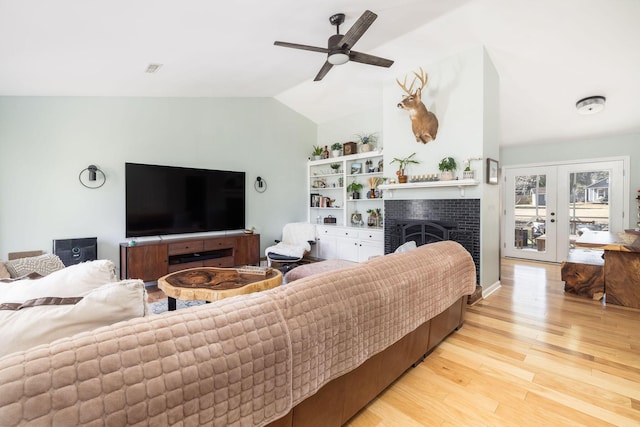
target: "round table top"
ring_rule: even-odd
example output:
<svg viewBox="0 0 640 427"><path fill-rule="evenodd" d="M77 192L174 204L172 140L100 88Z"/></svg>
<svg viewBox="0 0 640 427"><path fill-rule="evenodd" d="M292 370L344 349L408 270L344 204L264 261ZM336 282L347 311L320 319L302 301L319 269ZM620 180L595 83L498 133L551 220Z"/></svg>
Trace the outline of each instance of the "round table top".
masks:
<svg viewBox="0 0 640 427"><path fill-rule="evenodd" d="M158 287L170 297L183 300L198 300L215 301L232 296L251 293L273 288L282 284L282 273L276 269L271 269L266 275L241 273L237 269L231 268L198 267L168 274L158 279Z"/></svg>

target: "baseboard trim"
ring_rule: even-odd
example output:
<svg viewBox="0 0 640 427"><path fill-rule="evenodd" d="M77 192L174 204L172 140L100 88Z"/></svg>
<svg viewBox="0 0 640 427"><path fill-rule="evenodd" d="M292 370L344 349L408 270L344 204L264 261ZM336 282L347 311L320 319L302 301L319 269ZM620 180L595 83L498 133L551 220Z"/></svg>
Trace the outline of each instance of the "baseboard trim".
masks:
<svg viewBox="0 0 640 427"><path fill-rule="evenodd" d="M501 285L500 281L496 281L496 282L486 288L486 289L483 287L482 295L483 299L486 298L496 291L501 287Z"/></svg>

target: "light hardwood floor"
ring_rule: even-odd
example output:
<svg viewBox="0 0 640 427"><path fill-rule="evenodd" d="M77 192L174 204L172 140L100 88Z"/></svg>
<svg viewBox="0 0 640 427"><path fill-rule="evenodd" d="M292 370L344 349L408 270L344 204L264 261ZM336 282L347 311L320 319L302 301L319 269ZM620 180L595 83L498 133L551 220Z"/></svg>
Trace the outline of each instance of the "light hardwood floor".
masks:
<svg viewBox="0 0 640 427"><path fill-rule="evenodd" d="M465 325L448 338L422 363L409 371L348 423L350 427L398 426L640 426L640 311L564 294L559 265L510 260L503 260L501 275L502 287L489 297L468 308Z"/></svg>

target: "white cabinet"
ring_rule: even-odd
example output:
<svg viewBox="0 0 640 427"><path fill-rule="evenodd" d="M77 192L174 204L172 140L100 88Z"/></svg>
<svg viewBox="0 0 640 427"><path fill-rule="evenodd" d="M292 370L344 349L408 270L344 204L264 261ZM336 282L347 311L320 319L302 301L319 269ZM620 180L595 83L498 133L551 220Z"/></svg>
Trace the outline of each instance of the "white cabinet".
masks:
<svg viewBox="0 0 640 427"><path fill-rule="evenodd" d="M384 238L383 231L364 228L346 227L327 225L319 225L317 230L316 257L323 259L343 259L358 262L367 261L370 257L384 254Z"/></svg>

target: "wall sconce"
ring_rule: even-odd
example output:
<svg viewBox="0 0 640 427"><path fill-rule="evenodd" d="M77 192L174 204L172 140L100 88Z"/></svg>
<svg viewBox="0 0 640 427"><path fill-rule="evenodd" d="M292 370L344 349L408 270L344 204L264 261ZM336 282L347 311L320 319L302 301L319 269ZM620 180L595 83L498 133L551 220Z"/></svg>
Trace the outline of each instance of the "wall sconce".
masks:
<svg viewBox="0 0 640 427"><path fill-rule="evenodd" d="M103 171L94 165L90 165L81 171L78 177L81 184L87 188L94 189L100 188L105 184L106 180L106 176ZM83 177L85 172L87 172L87 178Z"/></svg>
<svg viewBox="0 0 640 427"><path fill-rule="evenodd" d="M265 180L259 176L258 176L254 184L254 187L257 192L261 193L265 192L267 188L267 184Z"/></svg>

